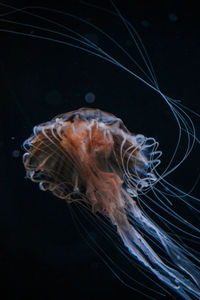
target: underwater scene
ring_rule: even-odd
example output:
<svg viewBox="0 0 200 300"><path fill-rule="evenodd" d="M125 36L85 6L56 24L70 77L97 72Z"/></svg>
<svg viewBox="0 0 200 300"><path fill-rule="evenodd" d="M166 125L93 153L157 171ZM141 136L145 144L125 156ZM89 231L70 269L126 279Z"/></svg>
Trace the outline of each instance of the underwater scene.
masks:
<svg viewBox="0 0 200 300"><path fill-rule="evenodd" d="M65 2L8 0L0 3L0 102L1 106L0 171L1 198L0 203L0 267L1 278L0 289L4 299L19 297L29 299L65 299L73 297L79 299L121 297L128 299L200 299L200 161L199 157L200 145L199 56L200 19L197 5L177 0L169 1L90 0L86 1L70 0Z"/></svg>

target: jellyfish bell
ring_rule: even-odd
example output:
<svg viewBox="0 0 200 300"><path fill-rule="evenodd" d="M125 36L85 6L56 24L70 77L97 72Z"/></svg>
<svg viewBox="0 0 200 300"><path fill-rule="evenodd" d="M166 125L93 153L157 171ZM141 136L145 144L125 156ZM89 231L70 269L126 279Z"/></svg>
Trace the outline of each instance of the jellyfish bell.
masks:
<svg viewBox="0 0 200 300"><path fill-rule="evenodd" d="M157 151L158 143L152 138L147 138L140 134L136 135L129 132L122 120L109 113L104 112L98 109L84 108L56 116L50 121L34 127L33 131L33 135L24 142L24 147L27 152L23 155L23 161L27 173L27 177L34 181L39 182L41 190L49 190L58 197L69 201L73 192L82 192L84 191L91 204L94 211L98 210L105 213L110 217L114 207L119 210L119 206L124 206L121 189L123 183L127 192L136 197L140 191L146 189L157 181L154 172L155 167L160 163L159 158L161 152Z"/></svg>

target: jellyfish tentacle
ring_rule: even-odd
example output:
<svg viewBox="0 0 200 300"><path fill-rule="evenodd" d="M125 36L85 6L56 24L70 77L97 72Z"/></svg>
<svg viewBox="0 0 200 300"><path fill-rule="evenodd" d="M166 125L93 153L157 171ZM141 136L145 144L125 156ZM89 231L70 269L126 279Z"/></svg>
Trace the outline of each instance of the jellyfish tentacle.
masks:
<svg viewBox="0 0 200 300"><path fill-rule="evenodd" d="M183 249L179 248L171 238L165 233L142 212L130 196L124 193L126 199L125 202L128 203L127 208L127 213L129 216L129 222L125 215L123 219L118 217L114 220L117 226L117 230L124 244L132 255L149 269L163 282L169 286L178 293L185 299L192 299L189 295L200 297L200 274L195 266L183 253ZM165 251L174 266L173 268L167 265L159 256L147 242L139 232L139 227L146 233L154 238ZM132 225L134 222L134 228Z"/></svg>

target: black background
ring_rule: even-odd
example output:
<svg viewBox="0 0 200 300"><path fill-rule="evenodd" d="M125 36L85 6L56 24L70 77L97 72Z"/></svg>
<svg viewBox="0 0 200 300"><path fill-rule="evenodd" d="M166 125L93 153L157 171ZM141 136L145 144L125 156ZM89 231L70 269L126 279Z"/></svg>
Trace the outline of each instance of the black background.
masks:
<svg viewBox="0 0 200 300"><path fill-rule="evenodd" d="M154 137L160 142L160 147L163 151L163 167L172 155L177 138L177 127L168 107L156 93L121 69L98 58L73 48L41 39L24 37L3 31L9 29L20 31L20 27L0 22L0 85L1 137L0 141L1 159L0 171L1 175L0 227L1 263L0 272L3 278L0 282L0 293L6 292L2 299L10 299L12 292L21 299L24 295L29 299L63 299L87 296L108 298L120 295L129 299L140 299L140 294L123 285L105 265L102 260L81 238L68 207L65 202L39 190L38 186L25 179L25 173L22 161L23 150L21 146L24 140L30 136L33 126L50 119L57 114L85 106L96 107L114 114L121 118L131 131ZM155 70L161 90L174 99L181 99L183 104L200 113L199 96L199 78L200 28L199 9L190 1L121 1L114 1L120 11L135 27L145 44ZM119 42L140 62L130 37L120 20L102 11L70 0L63 3L46 1L29 1L28 5L40 6L62 10L80 16L97 25ZM87 26L58 15L50 13L44 15L66 25L71 25L73 29L94 40L111 55L123 62L134 71L134 66L108 41L100 34ZM198 151L194 151L193 157L170 176L172 182L187 191L191 187L199 170L199 160ZM43 22L30 18L19 13L13 20L44 26ZM90 1L88 2L112 10L112 6L106 1ZM27 5L27 1L6 1L6 3L20 8ZM89 91L95 94L95 101L91 104L86 103L85 96ZM151 293L155 299L171 299L173 294L162 297ZM143 276L139 273L137 279L147 285ZM87 230L96 237L95 227ZM10 10L0 6L1 14ZM21 30L27 33L31 30L26 27ZM131 273L134 275L134 264Z"/></svg>

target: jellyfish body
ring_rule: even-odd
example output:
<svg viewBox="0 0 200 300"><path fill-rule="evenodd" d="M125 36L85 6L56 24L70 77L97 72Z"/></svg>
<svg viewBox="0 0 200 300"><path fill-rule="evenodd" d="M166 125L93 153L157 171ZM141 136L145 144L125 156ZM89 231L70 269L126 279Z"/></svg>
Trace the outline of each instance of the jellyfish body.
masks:
<svg viewBox="0 0 200 300"><path fill-rule="evenodd" d="M50 191L59 198L65 199L69 203L79 198L89 203L94 214L98 211L109 218L110 222L116 226L119 235L131 254L141 263L150 270L163 282L172 288L185 299L190 299L190 295L200 297L200 275L198 270L188 257L188 253L182 248L141 210L137 201L139 193L147 193L159 179L156 175L156 168L160 161L161 151L157 151L158 143L152 138L147 138L142 135L137 135L130 133L121 120L113 115L97 109L82 108L78 110L57 116L50 121L34 127L33 135L24 142L25 153L23 159L28 178L39 183L41 189ZM157 254L141 233L140 229L153 238L164 250L170 261L170 266Z"/></svg>

